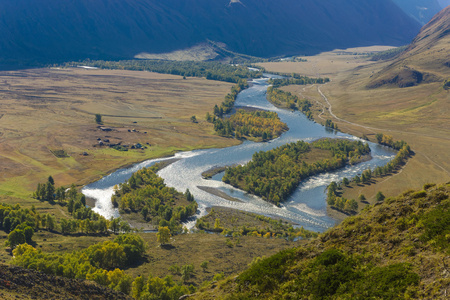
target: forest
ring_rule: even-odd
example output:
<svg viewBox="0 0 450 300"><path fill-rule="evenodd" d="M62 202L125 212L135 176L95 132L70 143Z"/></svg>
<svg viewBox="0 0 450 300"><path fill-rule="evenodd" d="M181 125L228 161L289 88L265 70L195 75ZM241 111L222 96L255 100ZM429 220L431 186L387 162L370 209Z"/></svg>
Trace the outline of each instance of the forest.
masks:
<svg viewBox="0 0 450 300"><path fill-rule="evenodd" d="M204 77L209 80L215 80L229 82L238 83L240 79L255 78L262 77L262 71L253 71L244 66L225 64L219 62L207 61L203 62L187 61L150 60L126 60L114 61L92 60L85 60L80 62L69 62L62 65L62 67L87 66L105 69L136 70L134 71L147 71L166 74L178 75L186 77Z"/></svg>
<svg viewBox="0 0 450 300"><path fill-rule="evenodd" d="M368 145L358 141L351 141L344 139L320 139L309 144L303 141L300 141L281 146L266 152L261 151L254 154L251 161L244 166L230 167L226 171L222 181L245 191L261 197L265 200L274 204L278 205L288 197L296 188L301 181L311 176L322 172L329 171L341 168L347 164L357 163L361 156L371 153ZM313 162L306 162L307 156L312 156L320 154ZM325 154L320 150L326 150Z"/></svg>
<svg viewBox="0 0 450 300"><path fill-rule="evenodd" d="M280 120L276 112L264 111L248 111L240 109L228 118L218 118L213 121L214 125L214 129L219 135L229 137L234 137L238 139L242 139L247 138L254 139L257 141L266 141L280 136L284 132L288 130L287 125ZM211 119L209 114L207 118Z"/></svg>
<svg viewBox="0 0 450 300"><path fill-rule="evenodd" d="M135 213L139 213L145 221L163 227L169 227L171 234L180 233L182 229L181 223L187 221L187 219L195 214L197 210L197 204L188 189L184 194L179 192L172 188L166 186L163 179L156 174L158 166L154 166L149 168L144 168L136 172L125 182L115 187L115 192L111 200L114 206L119 208L119 210L122 214Z"/></svg>

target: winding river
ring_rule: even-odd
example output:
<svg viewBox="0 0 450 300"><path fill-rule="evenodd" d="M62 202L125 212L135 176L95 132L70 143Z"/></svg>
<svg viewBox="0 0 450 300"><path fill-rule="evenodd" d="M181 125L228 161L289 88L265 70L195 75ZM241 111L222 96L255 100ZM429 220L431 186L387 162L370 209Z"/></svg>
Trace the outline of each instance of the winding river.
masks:
<svg viewBox="0 0 450 300"><path fill-rule="evenodd" d="M255 196L246 193L221 182L222 173L209 180L202 179L201 173L212 168L237 164L243 164L249 161L254 153L260 151L266 151L284 144L300 140L309 141L325 137L338 137L352 139L358 139L350 135L328 130L321 125L309 120L300 112L294 112L277 108L267 101L265 93L268 87L267 78L253 80L251 87L243 91L238 95L235 105L253 107L277 112L282 121L289 125L289 130L280 137L269 142L259 143L247 141L237 146L219 149L197 150L175 154L176 161L157 173L165 180L166 185L173 187L183 193L188 187L199 205L199 215L205 215L207 207L222 206L290 220L306 229L321 232L335 225L335 220L328 216L326 212L326 186L333 181L340 181L343 177L351 178L368 168L384 165L395 157L395 152L388 148L369 142L371 150L372 159L354 166L349 166L338 171L327 173L312 177L300 185L292 196L280 208L270 204ZM128 168L119 170L95 182L84 187L82 191L85 195L95 199L95 211L108 218L112 216L118 216L118 211L113 208L110 200L115 185L128 179L132 173L143 167L148 167L157 162L175 158L171 157L145 161ZM209 193L198 187L208 187L218 189L241 201L230 201ZM187 224L188 229L193 226L195 221Z"/></svg>

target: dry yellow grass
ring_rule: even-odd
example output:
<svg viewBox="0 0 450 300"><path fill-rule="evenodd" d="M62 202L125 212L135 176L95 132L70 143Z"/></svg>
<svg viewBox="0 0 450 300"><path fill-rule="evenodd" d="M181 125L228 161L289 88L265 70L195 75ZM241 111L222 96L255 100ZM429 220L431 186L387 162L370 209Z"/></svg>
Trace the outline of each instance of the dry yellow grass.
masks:
<svg viewBox="0 0 450 300"><path fill-rule="evenodd" d="M269 71L288 72L295 72L307 75L314 76L314 64L325 66L318 75L331 77L332 81L324 85L296 86L284 87L287 90L309 99L316 105L314 109L316 120L323 123L327 118L338 124L340 130L359 136L365 134L374 141L374 134L380 132L391 135L397 140L403 139L410 144L415 154L398 174L380 180L375 184L348 189L344 196L350 198L355 198L362 193L373 203L376 192L380 190L387 196L392 196L410 188L418 189L428 182L442 183L450 181L450 103L450 91L443 90L441 82L429 83L407 88L383 87L376 89L365 88L372 76L386 67L390 62L375 63L367 61L361 56L339 54L335 52L307 58L308 62L274 63L264 65ZM329 102L328 104L318 91L318 87L323 93ZM440 76L450 76L448 69L447 73L438 72ZM335 61L341 61L338 68ZM330 104L331 111L337 118L330 114ZM424 58L419 56L418 61ZM436 56L436 51L431 52Z"/></svg>
<svg viewBox="0 0 450 300"><path fill-rule="evenodd" d="M203 121L207 111L211 111L213 106L222 102L224 97L230 90L232 84L196 78L183 79L179 76L165 75L147 72L111 70L59 69L33 69L27 70L1 72L0 87L0 194L27 197L35 188L37 183L45 181L50 174L54 177L57 185L83 184L98 178L119 167L135 162L171 154L176 151L198 148L222 147L237 143L235 141L218 137L214 134L211 124ZM134 150L123 152L98 146L97 138L105 139L126 144L140 143L148 147L144 150ZM111 127L114 131L106 132L99 130L94 117L96 113L102 114L104 126ZM56 158L51 151L61 149L69 153L69 158ZM189 118L195 114L200 123L192 123ZM87 152L87 157L80 154Z"/></svg>
<svg viewBox="0 0 450 300"><path fill-rule="evenodd" d="M340 72L352 70L355 68L364 64L373 64L374 62L367 61L367 53L377 52L394 48L389 46L374 46L372 47L351 48L343 50L339 49L329 52L325 52L315 56L301 57L307 60L306 62L296 62L286 61L280 62L258 63L261 66L270 71L290 74L291 73L297 73L311 77L328 77L333 80Z"/></svg>

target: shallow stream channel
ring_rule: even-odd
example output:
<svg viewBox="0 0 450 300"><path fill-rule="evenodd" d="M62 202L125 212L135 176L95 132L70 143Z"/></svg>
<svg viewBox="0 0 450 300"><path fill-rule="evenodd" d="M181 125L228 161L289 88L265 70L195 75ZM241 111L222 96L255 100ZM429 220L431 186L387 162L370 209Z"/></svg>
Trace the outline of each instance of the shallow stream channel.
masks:
<svg viewBox="0 0 450 300"><path fill-rule="evenodd" d="M297 189L281 207L275 206L255 196L246 193L222 182L223 173L215 175L212 179L207 180L202 178L202 173L213 168L247 163L255 152L268 150L285 144L302 140L307 142L326 137L335 137L353 139L359 139L350 135L330 130L319 124L309 120L300 112L277 108L267 101L266 94L268 78L253 79L251 87L241 92L238 96L235 103L235 107L250 107L277 112L281 120L288 125L289 130L276 139L268 142L258 143L247 141L237 146L218 149L199 150L177 153L174 157L148 160L128 168L118 170L98 181L83 187L82 192L87 196L95 199L95 211L108 218L119 215L118 211L112 206L111 199L114 186L125 181L135 172L141 168L150 166L158 162L171 159L175 161L158 172L167 185L183 193L188 188L195 198L199 206L198 216L206 215L206 207L221 206L288 220L306 229L321 232L335 225L336 221L327 215L326 188L332 181L341 181L344 177L351 178L366 169L384 165L394 158L396 152L386 147L368 142L371 149L371 159L356 165L348 166L340 170L312 177L301 183ZM204 191L213 189L219 190L240 201L231 201ZM195 221L185 224L189 229L194 225ZM274 75L264 74L269 77Z"/></svg>

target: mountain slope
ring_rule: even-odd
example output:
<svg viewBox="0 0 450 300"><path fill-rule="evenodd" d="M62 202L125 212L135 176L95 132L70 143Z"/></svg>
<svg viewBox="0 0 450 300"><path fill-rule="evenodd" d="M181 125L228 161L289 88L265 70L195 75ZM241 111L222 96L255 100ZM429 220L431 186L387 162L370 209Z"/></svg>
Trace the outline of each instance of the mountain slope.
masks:
<svg viewBox="0 0 450 300"><path fill-rule="evenodd" d="M438 1L442 8L446 8L445 7L450 5L450 0L438 0Z"/></svg>
<svg viewBox="0 0 450 300"><path fill-rule="evenodd" d="M188 48L208 40L224 43L233 51L262 57L303 53L309 54L332 49L377 44L400 45L408 43L419 30L419 25L398 8L391 0L326 0L322 1L308 0L242 0L238 1L222 0L72 0L9 0L0 2L0 57L4 60L41 60L46 59L61 60L87 58L130 58L141 52L160 53Z"/></svg>
<svg viewBox="0 0 450 300"><path fill-rule="evenodd" d="M348 218L339 225L299 248L285 251L255 263L237 277L212 286L201 293L193 295L192 299L447 299L447 292L450 287L449 250L450 219L448 212L450 205L450 185L435 186L428 183L422 191L408 191L397 197L388 199L383 203L379 203L363 211L357 216Z"/></svg>
<svg viewBox="0 0 450 300"><path fill-rule="evenodd" d="M401 87L413 86L422 83L437 81L442 81L450 77L450 5L433 17L431 21L424 26L405 51L395 58L391 64L383 69L375 75L368 85L369 88L374 88L386 85L395 85Z"/></svg>
<svg viewBox="0 0 450 300"><path fill-rule="evenodd" d="M399 7L416 20L423 25L424 25L437 13L443 8L440 3L436 0L393 0Z"/></svg>

